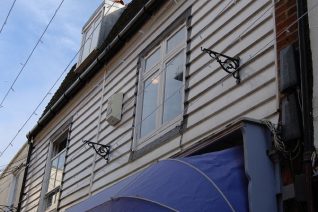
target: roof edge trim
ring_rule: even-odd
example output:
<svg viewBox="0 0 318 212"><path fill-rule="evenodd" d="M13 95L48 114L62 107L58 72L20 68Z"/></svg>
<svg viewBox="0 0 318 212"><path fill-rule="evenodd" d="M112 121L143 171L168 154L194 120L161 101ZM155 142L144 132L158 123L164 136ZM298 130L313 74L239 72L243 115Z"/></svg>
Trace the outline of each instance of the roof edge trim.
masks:
<svg viewBox="0 0 318 212"><path fill-rule="evenodd" d="M80 84L81 84L93 74L92 72L102 63L102 58L103 58L111 51L112 47L121 42L123 42L119 39L118 35L121 36L125 35L133 26L142 16L143 14L147 14L147 10L157 1L155 0L149 0L139 11L134 17L118 34L109 45L107 45L104 49L97 57L92 63L63 94L62 95L58 100L48 111L37 123L26 136L29 139L36 136L36 134L40 132L43 128L55 115L63 105L65 102L69 101L65 99L65 93L69 94L70 93L78 91L80 88ZM51 113L51 111L55 111L55 114Z"/></svg>

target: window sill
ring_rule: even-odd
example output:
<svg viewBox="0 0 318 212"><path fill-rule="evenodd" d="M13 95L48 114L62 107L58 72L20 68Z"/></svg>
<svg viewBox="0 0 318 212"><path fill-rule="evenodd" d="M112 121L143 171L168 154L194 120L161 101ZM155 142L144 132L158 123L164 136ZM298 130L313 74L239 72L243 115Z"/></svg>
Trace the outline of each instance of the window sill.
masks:
<svg viewBox="0 0 318 212"><path fill-rule="evenodd" d="M44 211L46 212L56 212L57 210L57 204L55 207L49 208Z"/></svg>
<svg viewBox="0 0 318 212"><path fill-rule="evenodd" d="M131 152L129 160L133 161L139 158L163 145L179 135L183 127L183 123L182 120L175 121L175 124L172 125L167 128L166 128L160 133L156 136L141 143L136 147L136 149ZM156 134L156 133L157 132L153 133Z"/></svg>
<svg viewBox="0 0 318 212"><path fill-rule="evenodd" d="M159 128L146 136L142 138L138 139L135 140L136 144L134 150L138 150L151 143L164 135L168 132L179 126L181 126L182 122L182 114L180 114L170 121L164 124Z"/></svg>

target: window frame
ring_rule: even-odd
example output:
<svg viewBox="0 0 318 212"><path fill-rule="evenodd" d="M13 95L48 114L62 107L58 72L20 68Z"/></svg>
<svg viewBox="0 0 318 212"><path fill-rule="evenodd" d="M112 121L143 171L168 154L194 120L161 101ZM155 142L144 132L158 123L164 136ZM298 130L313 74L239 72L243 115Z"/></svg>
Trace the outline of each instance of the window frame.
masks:
<svg viewBox="0 0 318 212"><path fill-rule="evenodd" d="M50 181L51 177L52 164L54 160L58 158L57 168L58 166L59 168L59 163L61 158L59 157L63 154L66 153L66 146L65 148L56 154L55 156L51 157L50 162L50 166L49 181ZM47 192L45 193L50 193L51 191L56 189L56 188L60 186L61 185L55 186L55 184L54 184L54 188L50 190L49 189L49 184L50 182L48 184ZM56 171L54 179L54 183L55 183L57 178L57 171ZM65 161L66 155L64 155L64 162L63 167L65 163ZM54 145L53 143L53 147L54 149Z"/></svg>
<svg viewBox="0 0 318 212"><path fill-rule="evenodd" d="M183 77L182 88L186 87L185 86L186 61L187 57L186 55L188 32L187 23L183 22L177 26L179 27L174 28L168 32L168 36L166 36L161 39L153 46L152 45L150 49L146 49L145 53L140 56L139 78L138 87L137 103L136 108L136 113L133 150L137 150L152 142L164 134L172 130L177 126L181 124L183 116L184 106L184 100L185 96L184 89L180 89L181 91L181 113L172 119L166 122L163 122L164 112L164 107L166 76L166 65L174 58L180 54L182 54ZM142 137L141 136L141 132L144 95L144 86L146 81L153 76L160 76L160 81L158 91L156 110L155 115L156 113L156 125L155 129ZM184 30L184 39L169 52L167 52L167 48L168 40L178 33L180 30ZM148 70L146 70L146 61L152 54L156 52L160 47L160 60Z"/></svg>
<svg viewBox="0 0 318 212"><path fill-rule="evenodd" d="M16 203L17 193L18 190L16 189L20 189L16 186L18 186L21 172L20 168L19 167L24 163L21 163L18 167L18 169L13 171L11 181L9 188L8 196L7 201L7 205L11 207L14 207L15 203Z"/></svg>
<svg viewBox="0 0 318 212"><path fill-rule="evenodd" d="M70 125L60 132L56 137L49 139L51 140L49 146L49 156L47 160L46 170L45 173L45 182L44 186L42 206L40 211L55 211L57 210L59 201L61 188L63 180L64 170L65 169L66 159L67 149L69 141ZM58 186L54 186L54 188L50 190L49 189L50 178L51 176L52 161L61 156L65 152L63 168L62 171L61 182ZM48 205L48 198L54 193L57 195L55 203L49 206ZM55 148L60 144L66 140L66 144L64 148L59 152L58 151L55 155ZM56 179L57 172L55 175L55 181ZM57 166L59 165L59 158Z"/></svg>
<svg viewBox="0 0 318 212"><path fill-rule="evenodd" d="M96 24L100 18L101 21L97 24L99 24L101 28L105 7L103 6L95 15L89 23L84 27L82 31L82 35L81 48L78 62L79 64L83 62L90 54L95 49L90 49L92 48L92 44L94 32L99 27L96 27ZM87 43L89 39L90 41L88 52L88 54L83 59L83 55L85 47L86 41ZM89 29L93 29L92 33L91 34L92 37L87 39L88 33L91 30ZM100 36L100 33L98 33L96 40L97 40L97 44L96 47L98 45L98 41Z"/></svg>

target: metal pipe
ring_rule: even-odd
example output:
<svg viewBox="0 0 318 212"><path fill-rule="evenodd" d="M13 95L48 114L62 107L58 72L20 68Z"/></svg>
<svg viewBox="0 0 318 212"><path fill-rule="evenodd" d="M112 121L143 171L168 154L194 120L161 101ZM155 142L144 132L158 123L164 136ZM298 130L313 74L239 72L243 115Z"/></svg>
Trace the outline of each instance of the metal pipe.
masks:
<svg viewBox="0 0 318 212"><path fill-rule="evenodd" d="M27 177L27 173L29 169L29 164L31 159L31 155L33 148L33 140L29 139L28 142L29 147L28 152L26 163L26 164L23 177L22 186L20 194L19 199L17 210L17 211L21 211L21 209L23 197L25 190L25 186Z"/></svg>
<svg viewBox="0 0 318 212"><path fill-rule="evenodd" d="M309 28L308 17L308 13L302 18L298 22L299 43L300 71L301 87L302 103L302 112L303 132L304 148L303 159L303 163L305 174L305 184L307 204L307 210L310 212L314 211L313 197L312 180L312 176L311 155L314 150L313 141L313 119L312 114L313 82L312 58L310 46ZM297 0L297 12L298 18L303 16L308 10L306 0Z"/></svg>

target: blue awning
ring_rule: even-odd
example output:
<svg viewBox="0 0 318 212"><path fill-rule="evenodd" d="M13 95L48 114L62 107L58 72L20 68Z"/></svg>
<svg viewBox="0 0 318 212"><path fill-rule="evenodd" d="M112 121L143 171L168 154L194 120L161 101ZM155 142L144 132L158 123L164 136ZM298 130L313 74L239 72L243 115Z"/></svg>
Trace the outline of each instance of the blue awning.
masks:
<svg viewBox="0 0 318 212"><path fill-rule="evenodd" d="M72 207L67 210L68 212L91 211L89 212L112 211L214 211L248 211L247 179L245 175L244 166L243 148L239 147L235 147L226 150L183 158L163 160L136 174L131 176L109 188Z"/></svg>

